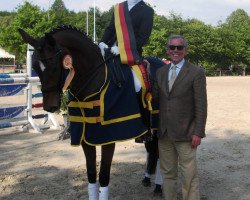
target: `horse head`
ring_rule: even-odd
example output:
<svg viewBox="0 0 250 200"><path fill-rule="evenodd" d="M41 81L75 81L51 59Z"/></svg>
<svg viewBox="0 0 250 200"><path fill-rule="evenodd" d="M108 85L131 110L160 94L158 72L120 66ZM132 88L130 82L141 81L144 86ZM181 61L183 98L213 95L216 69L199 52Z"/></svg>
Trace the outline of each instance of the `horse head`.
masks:
<svg viewBox="0 0 250 200"><path fill-rule="evenodd" d="M34 52L32 58L32 67L35 71L39 77L41 82L41 89L43 96L43 109L49 112L54 112L60 108L60 99L65 78L66 72L63 67L63 63L61 61L63 56L63 50L53 37L51 34L45 34L45 36L38 39L35 39L27 33L21 29L18 29L24 41L34 47Z"/></svg>
<svg viewBox="0 0 250 200"><path fill-rule="evenodd" d="M99 67L103 65L103 60L99 48L82 31L74 27L68 26L62 26L54 29L51 32L47 33L41 38L35 39L23 30L19 28L19 31L24 41L34 47L34 53L32 57L32 67L40 78L43 96L43 109L49 112L54 112L60 108L60 100L67 73L69 75L70 69L74 69L75 75L69 87L71 94L75 94L75 97L81 100L95 92L98 91L104 79L104 67Z"/></svg>

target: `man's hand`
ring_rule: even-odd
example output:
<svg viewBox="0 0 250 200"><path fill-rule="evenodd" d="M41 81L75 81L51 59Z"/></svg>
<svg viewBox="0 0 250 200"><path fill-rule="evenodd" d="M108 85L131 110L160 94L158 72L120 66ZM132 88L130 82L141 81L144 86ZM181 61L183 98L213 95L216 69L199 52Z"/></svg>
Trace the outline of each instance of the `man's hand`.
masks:
<svg viewBox="0 0 250 200"><path fill-rule="evenodd" d="M192 148L197 148L201 143L201 137L200 137L196 135L192 135L192 145L191 143Z"/></svg>
<svg viewBox="0 0 250 200"><path fill-rule="evenodd" d="M105 55L105 49L108 48L108 45L103 42L100 42L102 43L98 43L100 44L98 45L101 51L102 56L104 57Z"/></svg>

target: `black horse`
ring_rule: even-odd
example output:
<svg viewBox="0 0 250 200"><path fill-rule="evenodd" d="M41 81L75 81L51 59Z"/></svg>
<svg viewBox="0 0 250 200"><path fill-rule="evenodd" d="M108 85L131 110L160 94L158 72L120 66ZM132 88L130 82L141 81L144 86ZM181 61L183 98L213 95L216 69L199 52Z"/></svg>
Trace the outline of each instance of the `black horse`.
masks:
<svg viewBox="0 0 250 200"><path fill-rule="evenodd" d="M87 173L89 184L88 189L90 198L96 199L98 187L96 184L97 175L96 168L96 145L101 145L101 163L99 175L100 190L107 190L110 178L110 170L115 147L115 142L136 138L146 133L148 129L144 124L141 118L140 109L133 84L133 77L130 68L126 65L121 65L123 78L123 82L117 86L112 79L110 72L111 70L107 67L99 49L97 45L92 42L84 33L76 28L69 26L62 26L55 29L36 40L23 30L18 29L24 41L34 47L34 53L32 59L32 66L41 80L43 99L43 109L49 112L54 112L60 108L61 96L64 87L69 83L69 95L70 101L68 105L69 118L70 122L71 145L82 145L86 160Z"/></svg>

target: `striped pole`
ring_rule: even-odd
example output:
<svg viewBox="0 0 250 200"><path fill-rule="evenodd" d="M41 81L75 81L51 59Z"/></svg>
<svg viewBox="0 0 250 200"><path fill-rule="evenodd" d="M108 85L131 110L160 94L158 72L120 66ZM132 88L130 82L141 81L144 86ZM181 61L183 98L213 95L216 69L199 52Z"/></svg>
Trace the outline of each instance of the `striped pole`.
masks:
<svg viewBox="0 0 250 200"><path fill-rule="evenodd" d="M43 103L32 104L32 98L41 98L43 93L32 94L32 87L35 85L41 85L39 78L35 75L36 77L32 76L32 60L33 48L28 44L27 53L27 73L11 74L0 74L0 85L1 83L0 92L5 94L2 94L0 96L3 97L7 96L20 95L19 89L26 87L26 101L25 105L20 106L16 106L6 107L0 107L0 129L24 125L30 125L26 127L32 127L35 132L41 133L45 129L52 128L58 130L62 129L60 125L57 121L52 113L32 115L32 108L41 108L43 105ZM43 118L43 122L40 121L39 124L33 119L40 119ZM20 118L23 110L26 114L24 117ZM20 82L22 84L22 88L21 86ZM51 124L46 123L50 122Z"/></svg>
<svg viewBox="0 0 250 200"><path fill-rule="evenodd" d="M39 98L43 97L42 93L34 93L36 94L32 94L32 98Z"/></svg>
<svg viewBox="0 0 250 200"><path fill-rule="evenodd" d="M5 128L7 128L17 126L25 125L29 124L28 120L21 120L23 121L9 122L0 123L0 129Z"/></svg>
<svg viewBox="0 0 250 200"><path fill-rule="evenodd" d="M27 77L27 75L28 74L24 73L10 74L0 73L0 78L12 78L23 77Z"/></svg>
<svg viewBox="0 0 250 200"><path fill-rule="evenodd" d="M19 77L15 78L0 78L0 84L4 84L19 83L35 83L40 81L38 77Z"/></svg>

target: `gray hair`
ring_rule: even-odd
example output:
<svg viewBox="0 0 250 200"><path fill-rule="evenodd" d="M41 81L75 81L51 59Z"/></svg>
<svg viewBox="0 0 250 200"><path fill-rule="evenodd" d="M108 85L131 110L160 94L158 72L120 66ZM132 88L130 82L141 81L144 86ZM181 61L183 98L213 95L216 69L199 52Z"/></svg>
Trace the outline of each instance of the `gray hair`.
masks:
<svg viewBox="0 0 250 200"><path fill-rule="evenodd" d="M181 39L183 41L183 45L187 48L188 46L188 42L187 41L183 36L179 35L171 35L168 40L166 45L168 46L170 44L171 40L176 39Z"/></svg>

